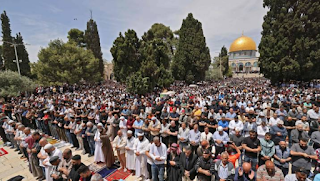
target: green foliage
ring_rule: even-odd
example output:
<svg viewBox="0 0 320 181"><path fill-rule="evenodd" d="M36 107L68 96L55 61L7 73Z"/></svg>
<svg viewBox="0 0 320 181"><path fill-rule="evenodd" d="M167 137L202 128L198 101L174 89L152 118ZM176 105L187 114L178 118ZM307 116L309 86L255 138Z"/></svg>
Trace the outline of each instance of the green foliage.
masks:
<svg viewBox="0 0 320 181"><path fill-rule="evenodd" d="M5 69L4 68L4 67L2 55L2 45L0 45L0 71Z"/></svg>
<svg viewBox="0 0 320 181"><path fill-rule="evenodd" d="M218 61L221 61L221 64L223 68L221 69L223 69L222 73L223 75L227 75L229 70L229 65L228 52L226 47L224 45L221 49L221 51L219 55L220 60ZM220 64L217 65L220 66Z"/></svg>
<svg viewBox="0 0 320 181"><path fill-rule="evenodd" d="M16 35L15 39L15 43L20 45L17 46L17 51L18 59L21 60L23 61L19 64L20 68L21 75L27 76L29 77L31 76L30 63L28 53L25 47L21 33L20 32Z"/></svg>
<svg viewBox="0 0 320 181"><path fill-rule="evenodd" d="M7 71L1 71L0 74L1 79L0 80L0 97L8 97L19 96L21 92L28 91L32 91L36 88L36 84L30 79L29 78L24 76L20 76L17 72Z"/></svg>
<svg viewBox="0 0 320 181"><path fill-rule="evenodd" d="M228 70L226 74L224 75L227 77L232 77L233 73L232 71L232 67L228 67Z"/></svg>
<svg viewBox="0 0 320 181"><path fill-rule="evenodd" d="M33 65L32 69L33 73L37 75L39 82L44 85L60 85L64 83L68 83L70 84L77 83L82 80L89 82L96 82L101 80L101 76L99 72L99 60L95 58L91 50L86 50L83 48L76 46L75 44L65 43L60 40L52 40L47 48L42 48L38 55L39 61Z"/></svg>
<svg viewBox="0 0 320 181"><path fill-rule="evenodd" d="M164 87L168 87L174 80L170 71L169 72L171 58L172 58L174 46L174 39L172 31L167 27L161 24L154 24L143 36L141 41L137 36L136 32L133 30L128 30L124 36L120 33L118 38L114 42L111 51L113 57L114 71L116 80L120 82L126 82L131 92L142 94L152 91L155 86L162 88ZM134 80L134 78L138 78L138 80ZM143 82L138 82L143 80Z"/></svg>
<svg viewBox="0 0 320 181"><path fill-rule="evenodd" d="M223 77L220 72L220 68L218 62L215 62L211 64L210 68L206 71L206 75L205 79L206 81L210 81L215 80L213 81L221 80Z"/></svg>
<svg viewBox="0 0 320 181"><path fill-rule="evenodd" d="M320 18L319 13L320 5L320 1L310 1L292 0L288 1L282 0L278 1L274 0L264 0L264 7L267 7L269 10L264 18L263 28L261 41L259 45L259 51L260 55L259 62L260 70L266 78L270 78L272 83L279 81L299 80L306 81L320 78L320 33Z"/></svg>
<svg viewBox="0 0 320 181"><path fill-rule="evenodd" d="M113 57L113 62L115 79L119 82L124 82L126 81L128 76L133 73L138 71L140 67L140 60L139 55L140 41L135 31L133 30L129 30L126 32L124 37L121 33L119 35L113 43L113 45L110 51Z"/></svg>
<svg viewBox="0 0 320 181"><path fill-rule="evenodd" d="M101 77L103 77L104 73L104 66L102 56L101 48L100 43L100 39L98 31L96 22L92 19L90 19L87 23L87 30L85 30L85 40L87 49L91 50L93 53L94 57L98 59L99 61L99 67L98 71L100 72Z"/></svg>
<svg viewBox="0 0 320 181"><path fill-rule="evenodd" d="M134 72L136 73L132 73L130 77L128 77L127 82L127 89L130 93L134 93L138 94L143 95L149 92L149 78L147 77L143 77L141 73L142 72Z"/></svg>
<svg viewBox="0 0 320 181"><path fill-rule="evenodd" d="M12 61L16 59L15 56L14 48L10 46L12 45L8 43L5 42L13 42L13 37L11 36L10 21L6 13L6 11L5 11L1 14L2 30L2 41L4 41L3 43L2 54L4 61L5 69L8 70L17 71L17 65Z"/></svg>
<svg viewBox="0 0 320 181"><path fill-rule="evenodd" d="M205 38L203 34L202 25L198 20L194 19L192 14L190 12L187 18L183 20L182 26L178 32L179 34L179 41L175 55L172 64L171 69L174 77L178 80L184 80L188 82L204 80L205 76L205 72L208 70L211 60L210 56L209 49L206 45Z"/></svg>
<svg viewBox="0 0 320 181"><path fill-rule="evenodd" d="M68 42L72 43L76 43L77 46L82 47L86 47L86 45L84 37L84 32L78 29L74 28L72 29L70 29L68 33Z"/></svg>

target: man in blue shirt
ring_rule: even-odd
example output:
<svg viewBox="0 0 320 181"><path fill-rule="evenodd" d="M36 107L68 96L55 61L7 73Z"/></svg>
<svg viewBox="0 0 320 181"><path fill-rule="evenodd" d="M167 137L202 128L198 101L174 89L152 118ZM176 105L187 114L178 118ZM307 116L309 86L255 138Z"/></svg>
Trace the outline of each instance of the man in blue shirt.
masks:
<svg viewBox="0 0 320 181"><path fill-rule="evenodd" d="M217 125L222 127L224 131L228 132L229 127L229 123L226 119L225 115L224 114L221 116L221 120L217 123L219 124Z"/></svg>
<svg viewBox="0 0 320 181"><path fill-rule="evenodd" d="M133 126L132 126L135 130L135 135L137 138L137 133L142 132L142 127L144 122L141 120L139 116L137 116L135 121L134 122Z"/></svg>

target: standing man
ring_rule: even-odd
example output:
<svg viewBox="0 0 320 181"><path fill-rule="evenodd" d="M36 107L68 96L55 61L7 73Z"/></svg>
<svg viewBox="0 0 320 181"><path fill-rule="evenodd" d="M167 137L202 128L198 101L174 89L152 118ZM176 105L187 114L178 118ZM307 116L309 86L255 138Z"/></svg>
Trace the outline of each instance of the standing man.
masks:
<svg viewBox="0 0 320 181"><path fill-rule="evenodd" d="M79 181L80 179L80 175L78 171L81 166L85 166L81 161L81 156L79 155L74 155L72 158L71 163L72 161L72 168L70 172L67 180L74 181Z"/></svg>
<svg viewBox="0 0 320 181"><path fill-rule="evenodd" d="M46 176L46 181L53 181L53 179L50 175L51 171L52 171L53 167L50 163L50 161L49 161L52 157L57 156L61 159L62 159L62 152L58 149L56 149L53 145L49 144L48 144L46 145L45 145L44 149L45 151L48 155L48 157L44 160L43 165L45 166Z"/></svg>
<svg viewBox="0 0 320 181"><path fill-rule="evenodd" d="M87 128L85 132L86 136L87 136L87 140L89 145L90 150L90 154L87 156L89 157L93 156L95 151L95 144L94 137L97 130L97 127L95 125L94 126L92 122L87 122Z"/></svg>
<svg viewBox="0 0 320 181"><path fill-rule="evenodd" d="M226 145L229 140L230 140L228 135L223 129L221 126L219 126L217 131L213 134L213 140L215 144L216 150L216 155L218 155L224 151L225 151L225 149L224 145Z"/></svg>
<svg viewBox="0 0 320 181"><path fill-rule="evenodd" d="M123 136L123 134L122 130L119 130L117 133L117 135L113 141L113 147L116 149L118 158L120 162L121 166L121 170L127 171L126 170L126 163L125 152L125 148L127 140L125 136Z"/></svg>
<svg viewBox="0 0 320 181"><path fill-rule="evenodd" d="M135 162L134 149L134 145L136 141L136 140L133 136L133 134L131 130L128 130L127 135L127 142L125 147L126 153L126 168L132 172L133 172L133 176L135 172Z"/></svg>
<svg viewBox="0 0 320 181"><path fill-rule="evenodd" d="M72 156L72 152L71 149L67 148L63 151L62 155L63 157L63 159L61 161L61 165L58 170L60 172L62 172L62 178L66 180L67 180L67 179L72 168L72 164L71 160Z"/></svg>
<svg viewBox="0 0 320 181"><path fill-rule="evenodd" d="M286 138L288 134L287 135L287 131L286 128L282 125L284 125L284 122L281 120L280 119L277 123L277 125L271 127L270 132L272 136L272 139L276 146L281 141L285 141Z"/></svg>
<svg viewBox="0 0 320 181"><path fill-rule="evenodd" d="M180 168L183 174L182 181L189 181L194 180L197 173L196 169L195 168L196 163L198 158L197 155L192 152L192 148L189 146L185 146L184 150L185 151L181 153L180 158Z"/></svg>
<svg viewBox="0 0 320 181"><path fill-rule="evenodd" d="M100 137L101 133L104 133L105 131L103 127L103 124L102 123L98 123L97 126L97 131L96 131L94 136L95 146L94 158L94 162L98 163L99 162L105 162L105 158L102 150L102 143Z"/></svg>
<svg viewBox="0 0 320 181"><path fill-rule="evenodd" d="M291 161L290 150L287 146L285 141L281 141L278 143L280 144L275 147L275 149L274 162L277 167L282 170L283 174L286 175L288 174L289 166L289 162Z"/></svg>
<svg viewBox="0 0 320 181"><path fill-rule="evenodd" d="M188 144L189 130L190 132L189 127L188 129L185 122L183 122L182 124L181 122L181 128L180 126L178 134L179 146L181 147L182 151Z"/></svg>
<svg viewBox="0 0 320 181"><path fill-rule="evenodd" d="M248 133L250 133L250 136L245 138L242 145L245 151L244 162L248 162L251 163L250 165L254 171L256 170L256 166L258 162L258 154L261 150L260 142L258 138L257 139L257 135L256 131L252 130Z"/></svg>
<svg viewBox="0 0 320 181"><path fill-rule="evenodd" d="M134 151L136 159L135 160L136 174L137 178L141 177L141 176L146 178L147 176L148 178L147 163L147 159L145 153L147 151L149 142L147 138L144 137L144 133L143 132L139 132L138 134L137 132L138 139L136 142Z"/></svg>
<svg viewBox="0 0 320 181"><path fill-rule="evenodd" d="M222 180L231 180L233 179L235 175L235 171L233 163L228 161L229 157L228 153L227 152L223 152L221 155L221 160L218 160L215 164L215 180L219 181Z"/></svg>
<svg viewBox="0 0 320 181"><path fill-rule="evenodd" d="M193 153L196 153L197 148L199 147L200 139L200 134L201 134L199 130L198 131L198 126L196 123L193 127L193 130L190 131L189 134L190 132L189 136L188 140L189 140Z"/></svg>
<svg viewBox="0 0 320 181"><path fill-rule="evenodd" d="M40 132L34 132L32 135L33 140L34 138L34 142L31 149L27 149L29 154L29 159L30 167L34 177L35 177L40 180L45 179L44 176L42 169L39 165L39 158L37 156L41 149L41 147L39 143L41 136L39 133Z"/></svg>
<svg viewBox="0 0 320 181"><path fill-rule="evenodd" d="M274 143L271 139L271 134L267 132L264 139L260 139L261 150L260 157L259 166L263 165L267 160L271 160L271 159L275 153L275 147Z"/></svg>
<svg viewBox="0 0 320 181"><path fill-rule="evenodd" d="M306 170L310 171L311 170L311 166L312 160L310 159L317 160L318 158L315 154L315 153L314 149L310 146L307 145L308 141L308 140L303 138L301 139L300 139L299 143L293 144L293 147L292 145L290 153L292 156L292 173L295 173L302 165Z"/></svg>
<svg viewBox="0 0 320 181"><path fill-rule="evenodd" d="M152 180L155 181L164 181L165 162L167 158L167 149L166 145L160 142L160 138L158 137L154 137L153 142L155 142L151 145L149 153L154 162L151 169L152 169Z"/></svg>
<svg viewBox="0 0 320 181"><path fill-rule="evenodd" d="M211 181L211 178L214 173L215 164L211 156L211 154L210 150L207 149L203 151L203 156L199 157L195 166L196 172L197 170L198 176L197 174L198 181Z"/></svg>

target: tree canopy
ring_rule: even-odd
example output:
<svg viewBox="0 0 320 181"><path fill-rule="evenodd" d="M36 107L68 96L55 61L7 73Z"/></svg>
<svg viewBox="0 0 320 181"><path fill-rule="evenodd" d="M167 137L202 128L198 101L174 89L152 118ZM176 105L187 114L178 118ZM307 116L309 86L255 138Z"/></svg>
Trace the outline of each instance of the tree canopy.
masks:
<svg viewBox="0 0 320 181"><path fill-rule="evenodd" d="M93 53L94 57L98 59L99 61L99 71L102 78L104 74L104 65L102 57L102 53L100 43L100 39L96 22L92 19L90 19L87 23L87 28L85 31L85 40L87 49L91 50Z"/></svg>
<svg viewBox="0 0 320 181"><path fill-rule="evenodd" d="M13 38L11 35L10 21L8 16L7 15L6 11L5 11L1 14L1 18L2 36L3 45L2 50L2 57L3 55L5 69L8 70L17 71L17 65L12 61L16 59L15 56L14 48L12 47L10 43L6 43L8 42L12 42L13 44Z"/></svg>
<svg viewBox="0 0 320 181"><path fill-rule="evenodd" d="M224 45L221 49L221 51L219 55L220 60L218 61L221 61L222 69L223 70L222 73L224 76L230 76L228 75L229 69L229 61L227 48ZM220 64L217 65L220 66Z"/></svg>
<svg viewBox="0 0 320 181"><path fill-rule="evenodd" d="M68 83L70 84L77 83L82 80L89 82L96 82L102 79L99 70L99 60L95 58L91 50L87 50L83 48L79 47L72 43L65 43L61 40L54 40L50 42L48 47L41 49L38 55L39 61L33 65L33 71L37 76L39 82L44 85L60 85L64 83Z"/></svg>
<svg viewBox="0 0 320 181"><path fill-rule="evenodd" d="M72 42L76 43L77 46L82 47L86 47L86 45L84 37L84 32L78 29L74 28L73 28L69 30L67 38L68 38L68 42Z"/></svg>
<svg viewBox="0 0 320 181"><path fill-rule="evenodd" d="M141 40L138 38L136 32L133 30L129 30L124 33L124 37L121 32L114 42L111 51L113 57L114 71L116 80L120 82L126 82L129 92L143 94L152 91L156 87L168 87L174 80L170 71L170 63L172 59L174 51L174 37L172 32L169 27L164 26L166 25L156 23L143 35Z"/></svg>
<svg viewBox="0 0 320 181"><path fill-rule="evenodd" d="M210 56L209 49L206 44L205 38L203 33L202 26L201 22L195 19L191 13L189 13L186 19L183 20L181 28L178 32L179 36L179 40L177 48L172 64L171 68L173 76L178 80L184 80L190 83L196 81L204 80L206 70L208 70L211 60Z"/></svg>
<svg viewBox="0 0 320 181"><path fill-rule="evenodd" d="M18 44L17 49L17 51L18 59L23 61L19 64L20 68L21 74L22 75L30 77L31 76L30 63L29 59L29 55L24 44L22 36L20 32L16 35L15 39L15 43Z"/></svg>
<svg viewBox="0 0 320 181"><path fill-rule="evenodd" d="M279 81L300 80L307 81L320 78L320 29L320 15L319 17L320 2L316 1L312 1L292 0L288 1L282 0L278 1L274 0L264 0L263 6L268 8L269 10L264 18L263 28L261 41L259 45L259 54L260 52L259 64L261 73L263 73L265 77L271 79L272 83Z"/></svg>
<svg viewBox="0 0 320 181"><path fill-rule="evenodd" d="M127 78L130 74L138 71L140 67L140 57L139 55L140 41L135 31L133 30L128 30L123 36L121 32L119 35L120 36L116 38L110 51L113 57L113 64L114 68L113 69L115 77L115 79L119 82L125 82Z"/></svg>
<svg viewBox="0 0 320 181"><path fill-rule="evenodd" d="M27 77L23 76L20 76L17 72L9 71L0 71L0 78L1 76L0 83L0 97L6 97L19 96L20 94L21 93L27 91L32 91L35 89L36 85L32 80Z"/></svg>

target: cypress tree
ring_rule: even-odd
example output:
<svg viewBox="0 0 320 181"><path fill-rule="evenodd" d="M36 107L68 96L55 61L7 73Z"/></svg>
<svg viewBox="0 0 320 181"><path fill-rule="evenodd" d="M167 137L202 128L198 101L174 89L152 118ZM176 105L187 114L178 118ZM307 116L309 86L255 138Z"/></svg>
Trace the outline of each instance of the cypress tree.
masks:
<svg viewBox="0 0 320 181"><path fill-rule="evenodd" d="M221 64L223 68L223 70L222 74L225 75L227 74L229 69L229 65L228 52L226 47L224 45L221 49L221 51L219 55L219 57L221 60ZM220 66L220 63L217 65Z"/></svg>
<svg viewBox="0 0 320 181"><path fill-rule="evenodd" d="M0 45L0 71L5 69L4 68L4 67L2 55L2 45Z"/></svg>
<svg viewBox="0 0 320 181"><path fill-rule="evenodd" d="M179 36L179 41L177 49L172 64L172 73L175 79L187 81L189 83L195 81L200 81L205 79L205 73L208 69L211 62L210 54L209 49L206 45L205 37L204 36L201 22L195 19L190 12L185 20L184 18L181 28L178 32Z"/></svg>
<svg viewBox="0 0 320 181"><path fill-rule="evenodd" d="M280 81L298 80L305 81L320 78L320 15L319 17L320 1L284 0L264 0L263 6L268 8L269 10L264 18L263 28L261 41L259 45L259 54L260 52L259 64L261 71L265 77L270 78L272 83Z"/></svg>
<svg viewBox="0 0 320 181"><path fill-rule="evenodd" d="M28 76L30 77L31 75L30 66L29 62L30 63L27 50L26 50L21 33L20 32L16 35L15 39L15 43L20 45L17 46L17 52L19 60L22 60L21 64L20 62L20 67L21 75Z"/></svg>
<svg viewBox="0 0 320 181"><path fill-rule="evenodd" d="M102 77L103 77L104 71L104 65L102 57L102 55L100 43L100 39L98 31L96 22L92 19L90 19L87 23L87 30L85 30L85 40L87 47L87 49L91 50L96 58L99 60L99 71Z"/></svg>
<svg viewBox="0 0 320 181"><path fill-rule="evenodd" d="M3 56L5 69L15 71L17 71L17 68L16 63L13 62L14 59L15 61L15 54L14 49L11 45L11 44L5 42L13 42L13 37L11 36L10 21L6 13L6 11L5 11L1 14L2 32L2 38L3 42L2 55Z"/></svg>

